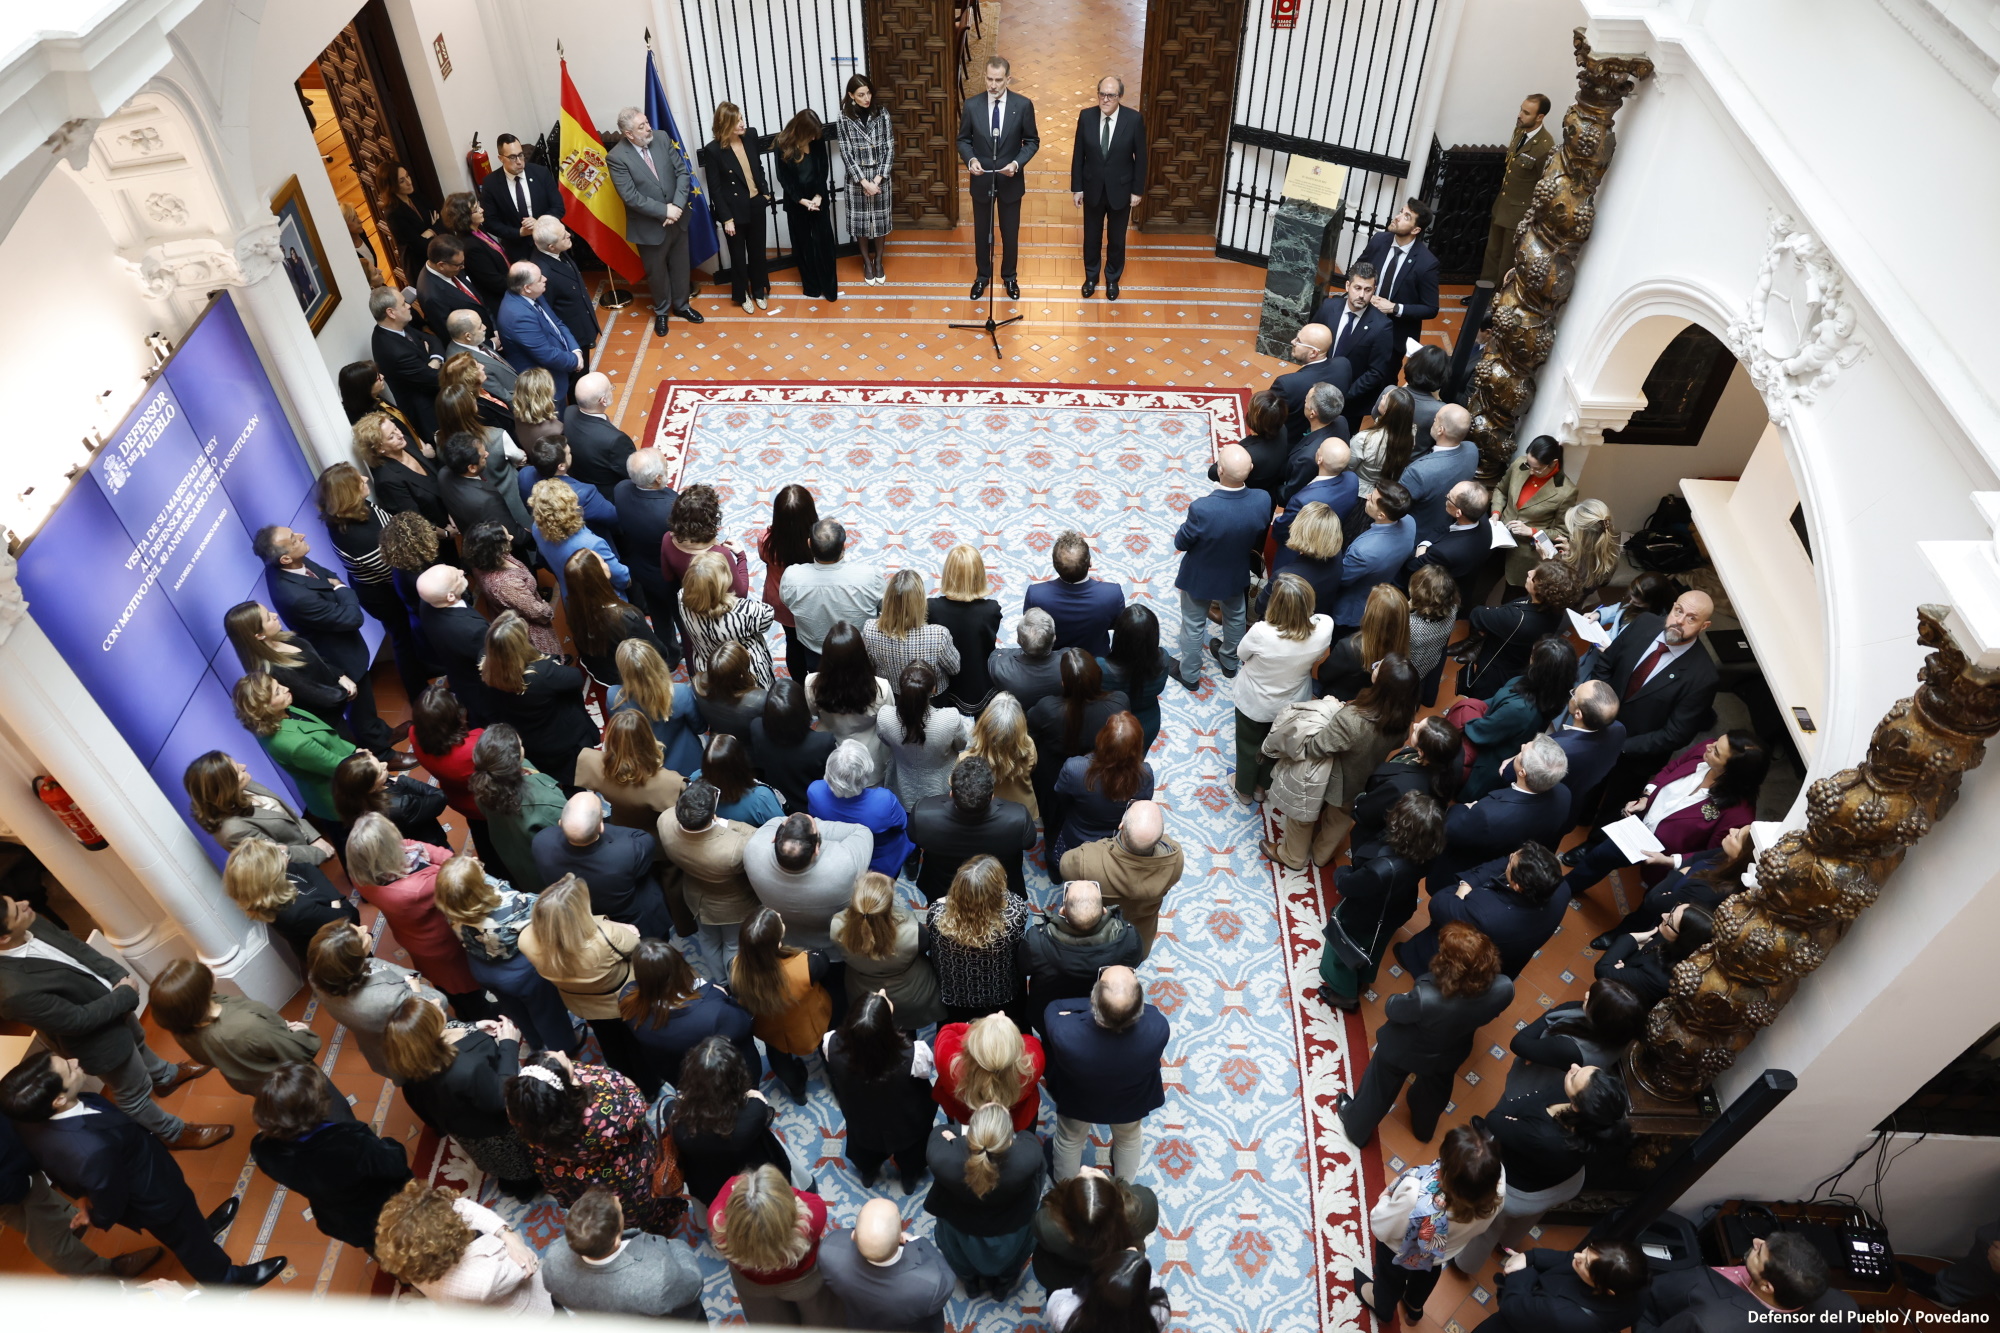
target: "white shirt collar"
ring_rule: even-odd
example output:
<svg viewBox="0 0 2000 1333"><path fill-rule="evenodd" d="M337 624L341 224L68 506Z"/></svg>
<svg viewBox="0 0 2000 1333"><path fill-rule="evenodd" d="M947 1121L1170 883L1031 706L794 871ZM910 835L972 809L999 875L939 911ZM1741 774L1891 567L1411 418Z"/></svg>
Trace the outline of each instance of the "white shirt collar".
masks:
<svg viewBox="0 0 2000 1333"><path fill-rule="evenodd" d="M1675 661L1695 644L1696 640L1691 638L1685 643L1678 645L1667 643L1663 629L1653 640L1646 651L1638 660L1643 661L1656 649L1664 645L1667 650L1661 661L1654 669L1654 675L1664 666Z"/></svg>
<svg viewBox="0 0 2000 1333"><path fill-rule="evenodd" d="M584 1264L595 1267L601 1267L609 1264L619 1257L631 1241L622 1237L619 1243L610 1254L598 1259L594 1259L580 1255L575 1256Z"/></svg>
<svg viewBox="0 0 2000 1333"><path fill-rule="evenodd" d="M53 1113L48 1119L53 1120L61 1120L85 1115L96 1114L95 1109L80 1101L76 1105L62 1111Z"/></svg>
<svg viewBox="0 0 2000 1333"><path fill-rule="evenodd" d="M1242 491L1247 489L1247 481L1244 485L1232 486L1219 483L1217 489L1220 491L1233 493Z"/></svg>
<svg viewBox="0 0 2000 1333"><path fill-rule="evenodd" d="M886 1261L875 1261L862 1256L870 1265L879 1268L886 1268L894 1266L899 1262L903 1255L904 1247L899 1245L897 1251ZM857 1246L857 1254L859 1253Z"/></svg>

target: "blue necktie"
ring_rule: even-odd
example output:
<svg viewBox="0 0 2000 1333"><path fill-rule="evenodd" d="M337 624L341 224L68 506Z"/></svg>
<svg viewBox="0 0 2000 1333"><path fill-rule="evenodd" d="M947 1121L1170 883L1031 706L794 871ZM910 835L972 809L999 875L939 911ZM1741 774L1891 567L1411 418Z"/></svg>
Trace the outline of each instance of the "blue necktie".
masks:
<svg viewBox="0 0 2000 1333"><path fill-rule="evenodd" d="M1001 104L1000 100L993 100L991 104L992 121L991 130L995 148L997 153L998 140L1000 129Z"/></svg>

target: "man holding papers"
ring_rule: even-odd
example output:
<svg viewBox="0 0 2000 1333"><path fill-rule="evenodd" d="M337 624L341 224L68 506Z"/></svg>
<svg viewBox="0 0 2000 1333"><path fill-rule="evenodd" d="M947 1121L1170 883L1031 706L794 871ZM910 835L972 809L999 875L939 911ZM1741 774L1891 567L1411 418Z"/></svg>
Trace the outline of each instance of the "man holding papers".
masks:
<svg viewBox="0 0 2000 1333"><path fill-rule="evenodd" d="M1650 888L1691 853L1720 847L1726 835L1754 819L1756 796L1769 767L1769 755L1760 741L1748 730L1734 730L1709 742L1692 746L1654 776L1641 797L1623 806L1624 818L1601 828L1588 844L1565 855L1564 860L1573 867L1565 881L1575 897L1583 894L1616 869L1629 864L1642 864L1641 881Z"/></svg>

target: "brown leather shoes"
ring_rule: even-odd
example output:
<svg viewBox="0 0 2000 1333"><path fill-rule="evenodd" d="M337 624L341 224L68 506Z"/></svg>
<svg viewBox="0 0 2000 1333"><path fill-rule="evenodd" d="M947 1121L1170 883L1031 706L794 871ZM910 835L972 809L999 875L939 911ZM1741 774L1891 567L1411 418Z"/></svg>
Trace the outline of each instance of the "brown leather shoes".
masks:
<svg viewBox="0 0 2000 1333"><path fill-rule="evenodd" d="M154 1086L153 1093L155 1097L164 1098L185 1084L213 1072L213 1066L193 1061L187 1061L176 1064L174 1076L167 1084Z"/></svg>
<svg viewBox="0 0 2000 1333"><path fill-rule="evenodd" d="M385 759L385 764L392 773L404 772L418 767L421 761L412 753L392 749Z"/></svg>
<svg viewBox="0 0 2000 1333"><path fill-rule="evenodd" d="M110 1270L116 1278L127 1279L135 1277L149 1268L162 1257L163 1247L156 1245L137 1250L118 1256L111 1261Z"/></svg>
<svg viewBox="0 0 2000 1333"><path fill-rule="evenodd" d="M234 1132L234 1126L219 1124L198 1124L188 1123L178 1138L167 1146L173 1151L191 1151L205 1149L215 1146L231 1138Z"/></svg>

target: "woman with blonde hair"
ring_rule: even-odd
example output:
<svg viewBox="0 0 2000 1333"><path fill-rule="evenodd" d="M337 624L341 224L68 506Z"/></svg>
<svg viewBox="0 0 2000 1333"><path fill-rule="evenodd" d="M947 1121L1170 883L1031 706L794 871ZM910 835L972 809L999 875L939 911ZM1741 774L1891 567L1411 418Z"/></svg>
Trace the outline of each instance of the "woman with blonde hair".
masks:
<svg viewBox="0 0 2000 1333"><path fill-rule="evenodd" d="M477 855L467 852L453 857L436 873L435 902L456 933L475 981L496 997L500 1012L520 1026L531 1048L575 1053L581 1046L581 1038L559 992L519 949L519 935L530 921L536 897L491 876Z"/></svg>
<svg viewBox="0 0 2000 1333"><path fill-rule="evenodd" d="M936 1219L934 1239L949 1265L964 1282L970 1296L989 1295L1003 1302L1012 1292L1034 1247L1034 1223L1046 1166L1035 1135L1017 1136L1007 1107L990 1102L977 1107L962 1130L949 1125L933 1128L926 1155L933 1182L923 1208Z"/></svg>
<svg viewBox="0 0 2000 1333"><path fill-rule="evenodd" d="M502 612L488 628L480 675L488 690L488 705L493 718L514 728L527 756L537 769L549 775L567 792L574 792L577 753L595 744L600 735L584 704L585 677L579 669L547 657L535 645L526 622L516 612Z"/></svg>
<svg viewBox="0 0 2000 1333"><path fill-rule="evenodd" d="M743 642L732 639L718 645L703 668L693 673L692 689L699 703L699 716L711 734L728 734L746 742L749 738L752 725L761 715L768 698L768 690L758 683L753 667L753 654Z"/></svg>
<svg viewBox="0 0 2000 1333"><path fill-rule="evenodd" d="M571 1013L586 1021L596 1033L607 1064L643 1086L652 1080L641 1048L621 1020L617 999L632 978L632 957L641 937L638 928L593 914L588 886L571 873L544 889L536 897L528 924L519 929L517 945L539 974L555 986Z"/></svg>
<svg viewBox="0 0 2000 1333"><path fill-rule="evenodd" d="M1025 712L1017 697L1002 689L992 696L975 721L964 755L984 758L994 771L994 799L1010 800L1026 806L1032 818L1040 819L1040 813L1032 778L1037 760L1036 745L1029 731Z"/></svg>
<svg viewBox="0 0 2000 1333"><path fill-rule="evenodd" d="M703 670L721 645L731 642L740 643L749 655L752 675L758 688L766 690L775 676L767 635L776 617L773 608L766 603L739 596L733 589L733 574L727 559L711 550L693 558L683 579L679 599L682 621L689 643L689 666L695 673Z"/></svg>
<svg viewBox="0 0 2000 1333"><path fill-rule="evenodd" d="M291 949L296 960L305 962L314 933L330 921L360 922L360 913L315 865L290 862L285 848L254 835L237 843L227 859L221 879L225 893L253 920L265 922Z"/></svg>
<svg viewBox="0 0 2000 1333"><path fill-rule="evenodd" d="M967 543L958 543L946 554L937 595L928 600L927 613L930 623L945 627L960 658L960 669L947 680L940 701L970 715L977 713L989 699L993 689L986 663L994 649L1003 614L998 602L988 595L990 584L981 552Z"/></svg>
<svg viewBox="0 0 2000 1333"><path fill-rule="evenodd" d="M245 672L266 672L290 690L295 705L318 717L334 728L351 735L346 719L349 704L356 694L355 682L330 667L308 641L287 629L275 612L255 600L235 604L223 617L224 632Z"/></svg>
<svg viewBox="0 0 2000 1333"><path fill-rule="evenodd" d="M898 1027L912 1032L943 1020L936 973L922 951L922 925L896 893L894 880L887 874L869 870L856 879L848 905L830 918L829 933L846 958L845 985L849 1005L879 990L893 1002Z"/></svg>
<svg viewBox="0 0 2000 1333"><path fill-rule="evenodd" d="M663 751L662 764L666 769L684 775L700 765L704 727L693 685L675 682L662 651L653 641L630 639L619 645L614 655L620 681L620 696L612 706L612 716L632 710L647 722Z"/></svg>
<svg viewBox="0 0 2000 1333"><path fill-rule="evenodd" d="M1360 497L1365 501L1381 483L1398 481L1415 452L1414 423L1414 399L1409 390L1396 384L1383 390L1374 407L1375 425L1372 429L1356 431L1350 439L1350 469L1357 476Z"/></svg>
<svg viewBox="0 0 2000 1333"><path fill-rule="evenodd" d="M518 1073L522 1033L505 1017L489 1027L447 1026L443 1009L417 993L403 996L388 1019L381 1038L383 1058L406 1103L432 1131L455 1140L481 1171L497 1180L501 1191L518 1200L532 1200L542 1192L531 1155L506 1114L504 1086Z"/></svg>
<svg viewBox="0 0 2000 1333"><path fill-rule="evenodd" d="M634 710L613 713L606 727L601 747L580 752L575 775L579 788L596 792L610 803L612 824L652 832L662 814L673 809L687 783L681 774L663 766L664 752L643 715Z"/></svg>
<svg viewBox="0 0 2000 1333"><path fill-rule="evenodd" d="M214 749L195 758L184 773L184 786L190 799L190 813L197 825L210 834L227 852L249 838L259 838L283 846L292 863L317 867L334 855L333 845L276 794L251 778L248 768L225 752Z"/></svg>
<svg viewBox="0 0 2000 1333"><path fill-rule="evenodd" d="M1552 537L1558 553L1556 559L1568 567L1576 579L1575 604L1581 604L1594 598L1599 588L1610 581L1617 569L1623 546L1622 539L1609 507L1603 500L1594 498L1583 501L1570 508L1565 521L1566 532Z"/></svg>
<svg viewBox="0 0 2000 1333"><path fill-rule="evenodd" d="M463 947L435 902L435 881L439 868L452 858L451 849L405 839L386 817L372 811L361 816L350 830L345 856L348 874L363 898L382 912L414 967L450 999L455 1014L468 1021L490 1017L495 1012L469 971Z"/></svg>
<svg viewBox="0 0 2000 1333"><path fill-rule="evenodd" d="M1014 1005L1019 995L1019 978L1013 963L1015 945L1025 931L1028 913L1025 901L1009 891L1005 868L991 855L979 855L963 863L943 900L931 904L926 917L932 933L932 954L946 1015L954 1022L968 1022Z"/></svg>
<svg viewBox="0 0 2000 1333"><path fill-rule="evenodd" d="M712 140L698 152L706 173L711 218L724 229L733 299L747 314L767 308L770 286L766 237L768 204L773 197L758 147L758 132L745 124L741 108L731 100L718 103L711 121Z"/></svg>
<svg viewBox="0 0 2000 1333"><path fill-rule="evenodd" d="M754 1034L765 1043L773 1073L798 1103L806 1102L807 1068L803 1058L817 1048L830 1025L833 1002L821 983L830 965L824 952L786 947L784 919L767 907L761 907L741 925L738 951L730 966L730 986L738 1001L755 1016Z"/></svg>
<svg viewBox="0 0 2000 1333"><path fill-rule="evenodd" d="M357 748L321 719L293 705L292 693L269 674L259 671L241 677L232 691L232 702L238 721L256 737L272 760L296 782L308 815L323 829L340 827L331 792L331 780L340 763Z"/></svg>
<svg viewBox="0 0 2000 1333"><path fill-rule="evenodd" d="M439 534L449 530L451 520L442 499L433 449L420 438L411 438L397 422L380 410L364 416L353 425L352 438L359 461L369 470L377 503L386 513L418 512Z"/></svg>
<svg viewBox="0 0 2000 1333"><path fill-rule="evenodd" d="M1037 1037L1025 1033L1004 1013L992 1013L971 1023L955 1022L941 1026L935 1040L937 1075L932 1095L949 1118L962 1125L969 1121L973 1108L992 1102L1008 1108L1017 1133L1032 1130L1040 1107L1040 1081L1045 1065L1044 1049Z"/></svg>
<svg viewBox="0 0 2000 1333"><path fill-rule="evenodd" d="M804 1325L832 1329L845 1325L845 1309L839 1298L825 1284L817 1263L819 1244L828 1227L827 1207L818 1194L793 1189L779 1168L766 1164L727 1180L708 1214L710 1238L727 1263L748 1324Z"/></svg>
<svg viewBox="0 0 2000 1333"><path fill-rule="evenodd" d="M575 490L565 481L558 478L547 478L536 482L529 496L529 507L534 520L533 535L538 550L549 568L557 573L560 588L567 597L567 573L571 557L581 550L592 550L605 562L613 588L622 593L629 587L630 573L607 542L585 525L582 507Z"/></svg>
<svg viewBox="0 0 2000 1333"><path fill-rule="evenodd" d="M393 643L398 670L407 698L416 698L425 684L424 651L417 645L412 614L395 585L393 570L380 546L390 516L373 500L373 485L367 473L352 463L333 463L321 473L315 488L317 505L351 588L364 609L382 625Z"/></svg>
<svg viewBox="0 0 2000 1333"><path fill-rule="evenodd" d="M895 704L878 710L876 730L888 753L890 785L906 811L925 798L947 793L950 772L971 735L971 719L955 709L932 706L939 680L931 667L921 661L905 665L896 683Z"/></svg>
<svg viewBox="0 0 2000 1333"><path fill-rule="evenodd" d="M1311 672L1326 658L1335 628L1331 616L1316 612L1316 596L1309 582L1293 572L1280 573L1273 582L1264 617L1245 633L1237 651L1242 664L1235 688L1235 793L1242 799L1258 803L1264 799L1273 764L1259 749L1281 710L1311 696Z"/></svg>
<svg viewBox="0 0 2000 1333"><path fill-rule="evenodd" d="M524 451L537 441L562 434L560 410L556 400L554 378L547 369L537 366L520 372L517 376L511 402L515 425L514 433L517 443Z"/></svg>
<svg viewBox="0 0 2000 1333"><path fill-rule="evenodd" d="M1316 604L1332 605L1340 583L1345 543L1341 520L1331 506L1313 500L1301 507L1274 561L1275 573L1289 572L1305 580L1314 589Z"/></svg>
<svg viewBox="0 0 2000 1333"><path fill-rule="evenodd" d="M1347 701L1356 697L1370 682L1373 665L1393 653L1408 657L1411 628L1409 599L1399 587L1382 582L1371 589L1365 602L1359 629L1334 644L1317 673L1321 694Z"/></svg>
<svg viewBox="0 0 2000 1333"><path fill-rule="evenodd" d="M898 682L905 667L920 661L934 672L933 694L942 690L945 682L959 671L963 663L949 628L929 623L922 578L915 570L904 568L890 578L878 616L867 620L862 627L862 639L878 678Z"/></svg>
<svg viewBox="0 0 2000 1333"><path fill-rule="evenodd" d="M555 1308L539 1272L540 1261L534 1250L500 1215L448 1189L433 1188L413 1180L383 1206L377 1225L374 1254L382 1269L441 1305L484 1306L515 1315L552 1316Z"/></svg>

